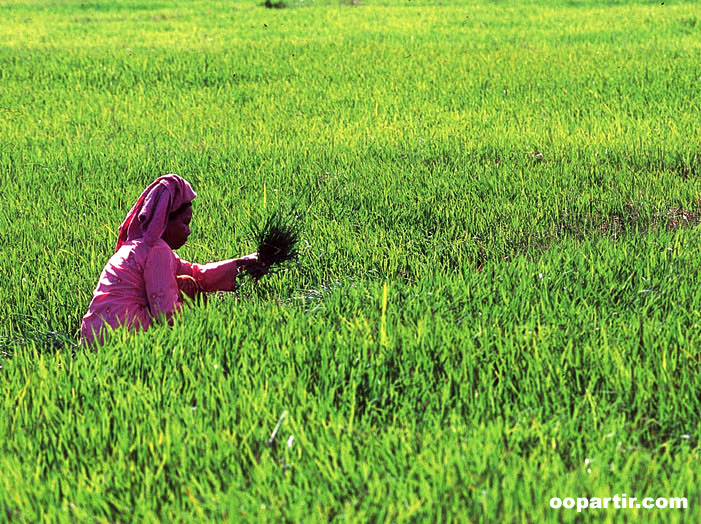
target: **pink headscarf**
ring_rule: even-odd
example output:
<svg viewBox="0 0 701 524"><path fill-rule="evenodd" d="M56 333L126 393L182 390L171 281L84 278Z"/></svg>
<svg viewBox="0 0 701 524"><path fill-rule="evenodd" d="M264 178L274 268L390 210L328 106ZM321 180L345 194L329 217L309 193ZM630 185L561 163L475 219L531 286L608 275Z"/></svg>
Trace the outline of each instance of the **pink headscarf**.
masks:
<svg viewBox="0 0 701 524"><path fill-rule="evenodd" d="M161 238L167 226L169 214L194 199L196 195L189 183L177 174L168 174L158 178L145 189L120 226L116 249L118 250L125 242L140 238L143 238L146 244L151 246Z"/></svg>

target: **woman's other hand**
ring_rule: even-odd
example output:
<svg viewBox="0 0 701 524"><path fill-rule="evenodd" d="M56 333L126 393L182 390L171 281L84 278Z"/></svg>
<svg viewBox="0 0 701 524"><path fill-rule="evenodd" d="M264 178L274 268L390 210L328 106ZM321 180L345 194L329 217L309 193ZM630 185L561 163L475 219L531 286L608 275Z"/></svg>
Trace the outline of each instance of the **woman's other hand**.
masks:
<svg viewBox="0 0 701 524"><path fill-rule="evenodd" d="M186 295L189 299L194 301L200 297L206 297L206 296L201 287L195 279L188 275L177 275L176 280L178 287L179 301L184 303L184 298Z"/></svg>

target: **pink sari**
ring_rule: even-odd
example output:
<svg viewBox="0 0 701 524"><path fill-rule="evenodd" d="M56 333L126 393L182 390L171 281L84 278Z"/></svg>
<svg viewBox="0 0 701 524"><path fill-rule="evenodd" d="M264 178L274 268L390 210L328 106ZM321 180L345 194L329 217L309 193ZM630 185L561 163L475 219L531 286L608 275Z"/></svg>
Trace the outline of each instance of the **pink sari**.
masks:
<svg viewBox="0 0 701 524"><path fill-rule="evenodd" d="M231 291L235 288L236 276L239 270L236 258L202 265L181 260L161 238L167 226L169 214L194 199L196 195L188 183L178 175L170 174L158 178L144 191L130 211L120 227L116 252L110 259L102 272L81 326L81 343L88 345L103 342L105 325L116 328L122 325L132 329L148 329L156 318L164 318L167 322L181 308L176 277L180 275L192 276L203 291Z"/></svg>

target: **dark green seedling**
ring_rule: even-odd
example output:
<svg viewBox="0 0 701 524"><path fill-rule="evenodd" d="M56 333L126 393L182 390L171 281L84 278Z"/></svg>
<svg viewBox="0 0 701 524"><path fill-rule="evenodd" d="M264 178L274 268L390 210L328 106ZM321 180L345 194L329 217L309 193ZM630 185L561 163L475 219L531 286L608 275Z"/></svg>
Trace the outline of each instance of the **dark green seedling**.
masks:
<svg viewBox="0 0 701 524"><path fill-rule="evenodd" d="M261 226L253 231L253 236L257 244L259 260L269 268L276 266L289 261L294 261L298 256L297 246L300 235L299 219L292 212L286 213L278 209L265 219Z"/></svg>

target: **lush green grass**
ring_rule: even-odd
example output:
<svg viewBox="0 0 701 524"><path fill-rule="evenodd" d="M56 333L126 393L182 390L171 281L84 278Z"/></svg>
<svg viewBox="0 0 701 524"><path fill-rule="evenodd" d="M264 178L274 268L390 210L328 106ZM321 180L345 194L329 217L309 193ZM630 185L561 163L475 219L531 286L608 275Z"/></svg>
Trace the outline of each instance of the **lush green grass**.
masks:
<svg viewBox="0 0 701 524"><path fill-rule="evenodd" d="M359 6L296 0L289 9L271 10L250 2L12 2L0 1L0 413L0 520L16 522L59 521L462 520L499 522L588 521L698 522L701 518L699 438L701 431L701 273L698 223L701 218L701 13L697 2L507 2L367 2ZM192 238L179 255L200 262L244 254L255 248L248 225L274 206L295 201L306 217L301 263L185 313L174 325L139 334L118 332L95 354L75 346L80 322L99 274L113 250L118 225L144 186L163 172L180 172L197 190ZM549 508L549 498L616 495L688 498L687 511L599 510L582 514ZM287 413L272 447L265 445L283 412Z"/></svg>

